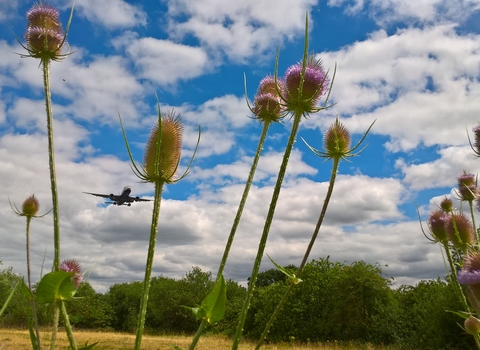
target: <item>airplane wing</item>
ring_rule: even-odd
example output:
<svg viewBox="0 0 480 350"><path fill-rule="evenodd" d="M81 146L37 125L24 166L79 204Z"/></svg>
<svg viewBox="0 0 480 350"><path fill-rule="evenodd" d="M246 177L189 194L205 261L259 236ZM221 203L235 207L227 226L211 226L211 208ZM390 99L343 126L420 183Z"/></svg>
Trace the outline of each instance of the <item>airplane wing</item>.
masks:
<svg viewBox="0 0 480 350"><path fill-rule="evenodd" d="M83 193L92 195L101 197L111 199L111 196L107 194L100 194L85 192L83 192Z"/></svg>
<svg viewBox="0 0 480 350"><path fill-rule="evenodd" d="M135 201L139 201L143 202L152 201L152 200L140 198L135 198Z"/></svg>

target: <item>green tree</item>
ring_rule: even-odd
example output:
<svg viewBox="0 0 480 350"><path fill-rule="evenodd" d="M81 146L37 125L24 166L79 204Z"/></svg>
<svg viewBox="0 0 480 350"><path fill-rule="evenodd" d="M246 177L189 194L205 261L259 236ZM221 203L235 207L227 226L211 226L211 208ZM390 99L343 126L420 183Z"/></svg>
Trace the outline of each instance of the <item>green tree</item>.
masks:
<svg viewBox="0 0 480 350"><path fill-rule="evenodd" d="M398 342L401 346L408 347L426 349L473 349L475 346L473 338L461 330L459 324L463 324L463 319L446 310L456 311L461 309L463 305L459 302L452 285L438 279L437 280L421 281L415 286L403 286L396 291L396 297L399 303L399 314L397 318Z"/></svg>
<svg viewBox="0 0 480 350"><path fill-rule="evenodd" d="M112 285L107 294L107 300L113 310L113 317L111 325L115 330L122 331L134 331L137 325L137 321L140 305L140 299L142 291L142 283L138 281L132 282Z"/></svg>
<svg viewBox="0 0 480 350"><path fill-rule="evenodd" d="M83 282L79 287L75 296L75 298L67 302L67 310L69 314L70 321L72 325L78 328L89 329L105 329L110 328L114 315L114 311L112 306L108 301L107 295L97 294L88 282Z"/></svg>

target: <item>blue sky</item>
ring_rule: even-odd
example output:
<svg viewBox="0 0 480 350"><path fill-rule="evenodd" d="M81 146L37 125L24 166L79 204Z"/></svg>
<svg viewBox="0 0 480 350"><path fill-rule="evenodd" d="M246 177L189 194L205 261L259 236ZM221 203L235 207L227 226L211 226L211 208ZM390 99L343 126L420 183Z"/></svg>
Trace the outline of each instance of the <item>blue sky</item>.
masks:
<svg viewBox="0 0 480 350"><path fill-rule="evenodd" d="M196 142L198 124L203 130L199 150L189 177L164 190L154 270L154 275L179 277L195 266L216 272L261 132L261 125L251 118L244 96L244 74L250 102L262 77L273 74L276 51L280 47L279 75L302 58L306 11L310 14L310 47L330 70L337 64L337 73L331 96L334 106L301 123L265 252L280 264L299 264L320 212L332 165L312 155L300 137L316 148L322 148L322 134L338 114L356 142L373 121L377 120L367 140L368 148L350 163L342 163L331 203L311 257L352 262L358 260L381 264L397 286L445 275L440 249L423 238L416 215L415 202L424 216L445 196L455 196L456 177L464 170L478 174L480 163L473 156L465 133L479 121L480 81L480 1L413 0L328 0L252 0L229 2L223 0L105 1L77 0L68 39L72 54L60 63L52 63L51 73L57 172L61 210L62 258L76 258L90 273L90 282L99 291L106 291L111 284L143 279L152 203L136 203L130 207L104 206L102 200L81 192L118 193L126 185L131 185L135 194L151 197L153 189L150 184L141 184L131 171L116 112L121 112L136 160L142 161L144 144L156 118L156 93L164 110L173 109L182 116L185 126L182 166L186 166ZM19 273L25 274L24 221L11 211L8 198L19 206L32 192L39 198L42 212L51 208L42 77L37 61L18 56L23 50L14 37L24 35L25 13L33 3L22 1L0 2L0 175L3 192L0 209L0 260ZM226 277L242 282L248 279L291 123L271 127L251 192L225 271ZM38 280L44 253L47 269L53 256L52 215L34 221L31 234L33 277ZM67 21L71 3L63 1L49 2L60 9L64 25ZM262 270L273 267L269 261L263 261Z"/></svg>

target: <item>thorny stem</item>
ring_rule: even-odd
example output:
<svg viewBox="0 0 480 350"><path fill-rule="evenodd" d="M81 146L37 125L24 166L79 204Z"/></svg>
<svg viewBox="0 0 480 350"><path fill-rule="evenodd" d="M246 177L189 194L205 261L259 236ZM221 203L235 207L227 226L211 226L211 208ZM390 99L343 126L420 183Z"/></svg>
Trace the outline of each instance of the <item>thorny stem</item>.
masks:
<svg viewBox="0 0 480 350"><path fill-rule="evenodd" d="M474 229L475 233L476 241L479 242L479 232L478 232L475 220L474 209L473 205L473 201L471 199L469 202L468 200L470 211L470 213L472 218L472 222Z"/></svg>
<svg viewBox="0 0 480 350"><path fill-rule="evenodd" d="M155 251L156 239L158 228L158 224L160 212L161 196L164 183L163 181L157 181L155 184L154 209L153 207L150 238L145 271L145 276L143 284L143 291L140 308L135 344L135 350L140 350L146 315L150 284L150 281Z"/></svg>
<svg viewBox="0 0 480 350"><path fill-rule="evenodd" d="M324 202L322 209L313 234L303 258L303 259L296 273L296 277L300 277L301 273L302 272L319 232L321 226L323 222L330 199L332 195L338 169L339 163L341 158L336 156L333 160L333 164L331 176L329 185ZM270 329L286 301L291 291L295 285L292 281L279 303L277 305L256 345L255 350L259 349L262 345L264 340L267 336Z"/></svg>
<svg viewBox="0 0 480 350"><path fill-rule="evenodd" d="M73 335L71 324L70 325L69 319L65 305L65 304L62 299L59 303L60 303L60 307L67 335L70 345L71 349L73 350L77 350L77 345Z"/></svg>
<svg viewBox="0 0 480 350"><path fill-rule="evenodd" d="M60 264L60 232L59 215L58 194L56 181L56 177L54 153L53 117L53 116L49 78L49 60L42 60L43 70L44 86L47 121L48 140L49 162L52 197L53 210L54 230L54 263L53 261L54 271L58 271Z"/></svg>
<svg viewBox="0 0 480 350"><path fill-rule="evenodd" d="M60 264L60 234L59 213L58 194L57 190L56 177L54 153L53 119L53 114L51 100L51 96L49 78L49 60L45 58L42 62L43 69L44 89L47 120L48 146L51 187L53 209L54 233L54 253L53 270L58 272ZM52 335L51 349L55 348L56 333L58 328L59 312L58 305L55 303L54 310L54 321Z"/></svg>
<svg viewBox="0 0 480 350"><path fill-rule="evenodd" d="M303 113L297 110L294 112L292 128L291 132L280 168L277 180L272 197L268 213L266 218L263 232L250 278L247 292L240 315L240 318L233 341L232 349L234 350L238 349L239 344L247 314L253 294L253 292L264 252L270 228L273 218L281 187L287 167L289 157L295 141L299 126Z"/></svg>
<svg viewBox="0 0 480 350"><path fill-rule="evenodd" d="M57 304L58 303L55 303L53 319L53 327L51 339L50 350L55 350L56 335L57 335L59 319L59 308Z"/></svg>
<svg viewBox="0 0 480 350"><path fill-rule="evenodd" d="M38 349L41 349L40 337L38 325L38 321L35 300L32 293L31 273L30 268L30 228L31 216L26 216L26 250L27 268L28 288L29 286L32 307L34 324L35 326L35 330L37 341L37 345Z"/></svg>
<svg viewBox="0 0 480 350"><path fill-rule="evenodd" d="M221 262L217 274L216 281L222 275L235 235L238 226L246 203L249 192L256 170L258 163L268 131L269 127L272 124L268 121L264 122L262 132L259 141L257 149L251 168L241 199L227 242ZM206 325L207 321L203 319L195 335L189 348L190 350L194 349Z"/></svg>

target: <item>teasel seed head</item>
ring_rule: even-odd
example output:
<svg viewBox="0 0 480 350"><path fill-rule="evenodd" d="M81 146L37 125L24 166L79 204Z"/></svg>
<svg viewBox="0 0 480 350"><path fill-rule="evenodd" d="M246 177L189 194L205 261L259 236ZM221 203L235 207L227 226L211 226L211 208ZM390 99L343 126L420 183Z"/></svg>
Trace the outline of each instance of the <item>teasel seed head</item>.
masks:
<svg viewBox="0 0 480 350"><path fill-rule="evenodd" d="M476 176L473 174L468 174L465 170L462 175L457 178L458 184L458 193L461 200L470 202L474 200L477 196L477 191Z"/></svg>
<svg viewBox="0 0 480 350"><path fill-rule="evenodd" d="M79 262L75 259L66 259L61 262L60 265L59 269L65 272L72 273L72 278L74 286L78 289L79 286L83 279L83 276L81 272L81 266Z"/></svg>
<svg viewBox="0 0 480 350"><path fill-rule="evenodd" d="M156 124L153 128L148 139L144 155L144 159L145 181L154 183L159 181L167 183L173 183L177 179L176 172L181 158L182 138L184 128L180 117L172 111L168 111L166 115L161 118L161 125Z"/></svg>
<svg viewBox="0 0 480 350"><path fill-rule="evenodd" d="M22 212L23 216L31 217L35 217L38 212L40 207L39 203L37 199L34 195L32 195L25 200L22 205Z"/></svg>
<svg viewBox="0 0 480 350"><path fill-rule="evenodd" d="M436 210L431 212L429 218L427 222L431 234L435 239L436 241L440 242L444 242L448 239L446 230L445 228L446 222L450 220L450 216L441 210Z"/></svg>
<svg viewBox="0 0 480 350"><path fill-rule="evenodd" d="M317 104L322 96L328 91L329 81L327 74L322 65L321 60L315 60L314 56L310 55L306 60L305 69L304 71L303 62L300 62L291 66L287 69L284 77L285 87L282 97L286 106L286 110L291 111L300 111L305 114L312 113L318 110Z"/></svg>
<svg viewBox="0 0 480 350"><path fill-rule="evenodd" d="M24 37L28 46L25 48L29 51L29 56L47 61L52 60L59 60L63 58L62 52L62 48L65 41L65 37L59 17L59 11L51 6L40 2L33 5L33 7L26 13L27 21L27 28Z"/></svg>
<svg viewBox="0 0 480 350"><path fill-rule="evenodd" d="M475 317L471 315L465 320L464 325L465 329L467 333L472 335L476 335L480 333L480 320L479 320Z"/></svg>
<svg viewBox="0 0 480 350"><path fill-rule="evenodd" d="M440 206L443 211L447 213L451 213L453 210L453 201L450 199L445 197L442 201L441 200Z"/></svg>
<svg viewBox="0 0 480 350"><path fill-rule="evenodd" d="M456 213L451 215L451 219L446 221L445 229L449 240L454 246L463 250L464 252L468 247L468 245L474 243L475 236L473 226L468 218L462 213Z"/></svg>
<svg viewBox="0 0 480 350"><path fill-rule="evenodd" d="M345 126L336 119L334 123L327 130L324 135L323 141L324 145L325 154L330 158L343 158L349 153L350 149L351 140L349 132Z"/></svg>
<svg viewBox="0 0 480 350"><path fill-rule="evenodd" d="M284 83L283 81L272 76L267 76L261 80L259 87L254 100L254 106L252 110L257 119L262 122L278 122L283 116L283 108L281 99L278 92L283 89Z"/></svg>

